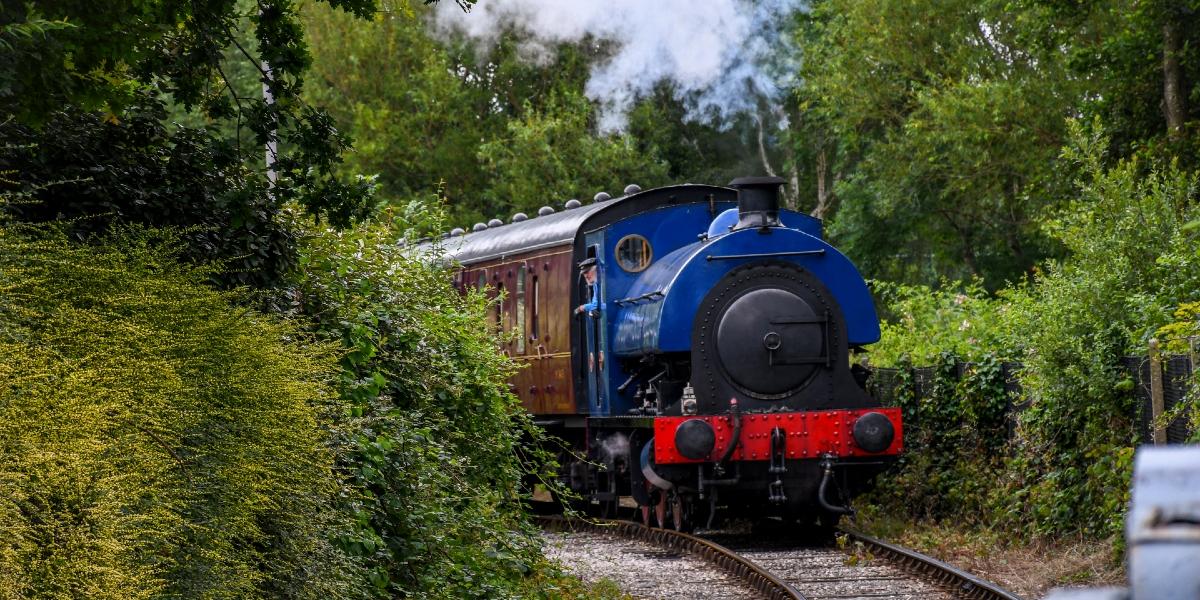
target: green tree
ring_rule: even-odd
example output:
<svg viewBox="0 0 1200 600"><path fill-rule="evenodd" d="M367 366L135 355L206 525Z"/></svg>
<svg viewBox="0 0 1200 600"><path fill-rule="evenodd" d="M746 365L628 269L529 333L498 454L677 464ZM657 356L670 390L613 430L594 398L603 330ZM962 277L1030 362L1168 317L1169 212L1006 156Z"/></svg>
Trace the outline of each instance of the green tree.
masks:
<svg viewBox="0 0 1200 600"><path fill-rule="evenodd" d="M1056 2L1038 1L1030 2L1044 16L1041 27L1049 29L1052 24L1056 40L1065 51L1073 71L1087 83L1088 92L1080 103L1081 111L1088 118L1099 117L1110 134L1112 158L1126 158L1137 152L1151 151L1161 157L1176 158L1184 169L1200 168L1200 49L1200 2L1193 0L1156 0L1145 2L1125 0L1091 0L1071 7Z"/></svg>
<svg viewBox="0 0 1200 600"><path fill-rule="evenodd" d="M764 173L757 143L758 128L755 115L746 114L738 115L724 123L714 117L693 113L689 97L681 98L670 82L663 82L647 97L636 103L628 116L627 133L641 154L658 158L666 165L666 180L678 183L687 182L723 185L732 179L750 173ZM778 130L769 124L763 129L766 147L773 148L778 137ZM772 153L768 157L777 163L779 157Z"/></svg>
<svg viewBox="0 0 1200 600"><path fill-rule="evenodd" d="M176 227L187 244L183 257L197 263L220 263L223 271L213 274L222 285L269 287L280 282L295 264L295 233L280 219L264 179L254 177L233 145L205 129L166 126L163 122L164 110L160 103L148 99L143 106L129 106L120 122L110 122L97 112L70 109L54 114L38 129L11 121L0 123L0 137L8 142L0 148L0 170L9 174L0 181L0 193L21 197L0 208L18 221L38 223L63 220L75 239L89 240L107 234L114 223L137 223L154 227Z"/></svg>
<svg viewBox="0 0 1200 600"><path fill-rule="evenodd" d="M402 1L388 3L369 23L316 3L307 6L303 18L311 39L314 62L306 97L313 103L330 107L331 113L356 141L353 151L345 154L344 172L376 175L384 196L399 203L441 191L452 207L477 198L488 183L475 155L478 145L502 129L505 117L492 106L493 90L473 87L466 81L474 77L474 63L457 64L449 51L426 32L425 12Z"/></svg>
<svg viewBox="0 0 1200 600"><path fill-rule="evenodd" d="M176 103L215 122L236 122L239 130L252 131L254 144L233 144L239 159L250 165L263 165L263 146L275 143L270 217L274 218L283 203L294 200L305 206L313 216L344 225L371 208L370 185L339 177L335 171L346 143L327 114L303 101L300 94L309 57L293 0L262 0L252 4L233 0L182 2L178 0L108 2L101 7L89 2L7 3L0 7L1 52L0 112L6 119L38 127L56 118L63 107L100 111L108 122L119 123L130 109L154 103L147 96L165 94ZM235 52L243 67L253 68L274 101L268 101L262 93L247 95L226 77L227 57ZM374 0L331 0L331 4L360 16L369 16L375 10ZM266 170L246 171L246 176L266 180ZM254 44L242 43L252 36Z"/></svg>
<svg viewBox="0 0 1200 600"><path fill-rule="evenodd" d="M383 197L402 204L435 192L445 197L450 214L460 223L506 217L517 211L529 211L573 197L588 198L601 188L615 192L631 181L648 186L666 181L652 148L631 145L630 137L596 135L592 105L581 96L590 64L605 53L604 45L560 45L552 49L544 64L532 64L520 55L522 38L519 32L507 32L494 47L481 48L463 39L436 39L428 32L427 13L405 1L389 2L369 25L315 3L304 15L313 44L314 76L306 97L328 106L356 140L356 148L345 157L347 169L377 175Z"/></svg>
<svg viewBox="0 0 1200 600"><path fill-rule="evenodd" d="M1024 32L1028 11L1011 10L1005 2L980 3L951 0L925 4L880 0L853 2L832 0L816 4L801 28L805 95L828 121L838 140L841 208L830 229L870 276L933 283L940 277L979 276L992 289L1020 277L1040 259L1055 252L1038 230L1039 216L1066 194L1055 158L1065 136L1064 119L1078 94L1076 82L1058 55L1042 48Z"/></svg>
<svg viewBox="0 0 1200 600"><path fill-rule="evenodd" d="M503 217L517 210L530 210L544 204L556 205L571 198L587 199L590 194L603 190L619 194L626 184L635 182L645 187L666 183L666 164L639 151L629 137L618 135L592 135L591 106L580 94L565 93L551 98L544 110L528 108L522 118L509 121L505 134L481 146L478 152L484 168L493 179L481 206L471 208L480 218Z"/></svg>

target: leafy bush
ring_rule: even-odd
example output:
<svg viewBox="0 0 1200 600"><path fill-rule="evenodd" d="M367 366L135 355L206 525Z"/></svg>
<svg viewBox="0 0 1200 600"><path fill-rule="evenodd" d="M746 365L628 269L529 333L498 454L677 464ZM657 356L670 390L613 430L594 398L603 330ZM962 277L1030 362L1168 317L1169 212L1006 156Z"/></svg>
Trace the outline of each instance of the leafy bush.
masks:
<svg viewBox="0 0 1200 600"><path fill-rule="evenodd" d="M332 501L338 487L327 437L318 423L337 400L331 385L336 359L330 346L314 343L292 323L231 306L236 297L205 286L211 272L176 261L181 239L135 230L98 246L71 245L61 233L0 227L0 493L0 597L185 598L337 598L357 596L358 567L329 541L346 528Z"/></svg>
<svg viewBox="0 0 1200 600"><path fill-rule="evenodd" d="M1031 283L1002 291L992 300L970 285L963 294L879 284L880 296L890 303L882 343L872 350L872 361L904 367L928 362L935 349L949 349L978 363L952 388L951 353L940 357L929 399L917 400L910 381L901 381L900 405L905 409L909 455L889 484L894 488L880 498L918 517L972 518L983 513L991 525L1034 533L1084 532L1104 536L1119 532L1128 498L1128 484L1137 431L1135 398L1121 356L1143 354L1152 334L1190 331L1186 313L1200 288L1200 232L1186 224L1197 217L1197 178L1169 166L1149 168L1132 159L1106 167L1102 150L1109 144L1102 136L1073 125L1074 144L1064 155L1077 162L1082 175L1077 199L1048 224L1048 233L1068 250L1068 258L1043 265ZM989 350L1024 363L1019 378L1029 408L1020 413L1013 444L1004 448L1003 379Z"/></svg>
<svg viewBox="0 0 1200 600"><path fill-rule="evenodd" d="M1007 358L1013 356L1009 309L1005 303L989 295L978 280L962 283L945 282L937 289L919 285L906 285L875 280L871 282L872 292L881 306L881 341L870 347L869 360L873 366L894 367L907 360L909 364L922 365L932 364L945 352L967 361L974 361L992 355Z"/></svg>
<svg viewBox="0 0 1200 600"><path fill-rule="evenodd" d="M974 523L985 522L992 483L1002 470L1007 429L1006 414L1008 395L1000 362L993 355L983 355L970 365L963 364L956 355L947 352L939 355L924 396L918 398L916 378L907 357L901 359L896 397L904 418L906 451L897 466L876 489L871 499L878 507L920 519L952 518L959 522Z"/></svg>
<svg viewBox="0 0 1200 600"><path fill-rule="evenodd" d="M341 428L339 467L349 476L344 508L356 516L356 530L339 541L347 552L366 561L379 597L487 598L541 594L525 576L542 570L539 544L519 505L519 483L540 459L522 454L521 438L534 439L539 435L504 382L514 366L498 352L491 330L483 326L488 302L479 294L460 295L451 285L449 272L398 246L387 222L343 232L314 231L302 248L294 309L314 318L318 335L341 344L344 349L340 389L349 411Z"/></svg>
<svg viewBox="0 0 1200 600"><path fill-rule="evenodd" d="M1183 354L1192 351L1195 338L1200 337L1200 301L1182 303L1172 313L1173 321L1159 328L1156 335L1163 344L1164 351ZM1200 248L1197 248L1197 258L1200 258Z"/></svg>
<svg viewBox="0 0 1200 600"><path fill-rule="evenodd" d="M1135 160L1122 161L1106 169L1102 156L1108 140L1075 124L1073 145L1064 154L1082 165L1079 198L1048 229L1070 251L1068 260L1048 264L1032 286L1009 293L1016 327L1027 342L1022 383L1032 407L1021 415L1018 455L1010 468L1014 476L1008 493L1020 498L1026 506L1009 514L1016 521L1030 523L1039 531L1087 530L1099 533L1119 532L1127 491L1136 430L1134 400L1118 359L1128 353L1142 354L1154 330L1170 321L1171 310L1184 301L1194 299L1200 287L1200 261L1196 261L1197 233L1183 226L1196 216L1196 177L1167 166L1147 168Z"/></svg>

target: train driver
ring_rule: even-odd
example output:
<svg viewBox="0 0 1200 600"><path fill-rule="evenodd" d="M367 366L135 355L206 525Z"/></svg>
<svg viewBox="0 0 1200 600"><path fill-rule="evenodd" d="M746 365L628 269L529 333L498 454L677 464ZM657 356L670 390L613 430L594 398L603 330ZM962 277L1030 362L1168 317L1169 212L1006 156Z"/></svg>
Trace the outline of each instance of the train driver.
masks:
<svg viewBox="0 0 1200 600"><path fill-rule="evenodd" d="M598 266L596 257L591 257L582 261L578 264L580 271L588 286L590 301L585 304L580 305L574 310L575 314L591 314L598 310L599 306L598 299L598 286L596 283Z"/></svg>

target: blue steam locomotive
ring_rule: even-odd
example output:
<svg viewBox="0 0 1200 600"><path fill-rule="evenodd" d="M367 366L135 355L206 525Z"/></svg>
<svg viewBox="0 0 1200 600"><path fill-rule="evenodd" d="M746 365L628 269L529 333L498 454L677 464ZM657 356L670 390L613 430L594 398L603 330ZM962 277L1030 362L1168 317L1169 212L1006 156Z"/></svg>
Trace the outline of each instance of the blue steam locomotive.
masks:
<svg viewBox="0 0 1200 600"><path fill-rule="evenodd" d="M878 340L881 333L870 292L852 262L824 240L820 220L779 207L780 178L748 177L734 180L729 186L679 185L644 191L630 185L619 199L601 193L588 206L572 199L560 211L544 206L533 219L518 212L507 224L497 219L446 234L436 250L457 263L456 286L478 288L495 297L490 326L501 332L503 351L524 366L509 384L538 422L575 449L561 456L562 479L602 515L636 502L645 520L684 529L726 508L730 513L779 514L802 521L831 523L848 510L849 499L902 450L902 424L898 409L881 407L865 390L866 370L851 364L850 353Z"/></svg>

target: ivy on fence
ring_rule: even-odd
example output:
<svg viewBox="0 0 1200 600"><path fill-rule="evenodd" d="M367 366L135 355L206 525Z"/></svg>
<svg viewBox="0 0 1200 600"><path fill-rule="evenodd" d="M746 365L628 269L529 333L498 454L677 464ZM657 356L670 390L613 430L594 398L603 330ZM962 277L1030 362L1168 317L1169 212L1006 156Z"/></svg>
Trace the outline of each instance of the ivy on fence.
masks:
<svg viewBox="0 0 1200 600"><path fill-rule="evenodd" d="M869 389L884 405L901 407L904 419L906 452L890 475L887 484L879 487L876 500L918 518L1023 522L1022 499L1029 481L1011 479L1010 467L1027 474L1032 465L1019 454L1018 421L1030 404L1024 400L1020 383L1021 363L1004 362L989 354L974 362L964 362L952 353L941 353L933 366L915 367L905 357L897 368L877 368L869 381ZM1170 421L1168 440L1176 444L1196 437L1194 391L1190 390L1192 366L1187 356L1175 356L1163 361L1166 416ZM1124 390L1138 400L1132 420L1142 424L1137 442L1148 443L1151 438L1149 359L1129 356L1120 363L1130 376ZM1069 504L1054 504L1066 511Z"/></svg>
<svg viewBox="0 0 1200 600"><path fill-rule="evenodd" d="M949 443L962 443L981 451L998 452L1014 437L1016 419L1029 405L1022 398L1019 374L1024 365L1018 362L1002 362L987 354L979 362L961 362L952 353L942 353L934 366L914 367L905 359L897 368L875 368L868 385L870 390L884 405L901 407L905 422L907 447L937 450L950 450ZM1195 442L1200 435L1200 418L1186 410L1195 402L1192 378L1195 369L1188 355L1171 355L1162 360L1165 416L1168 443ZM1129 356L1121 359L1121 366L1128 374L1127 384L1120 386L1136 398L1136 414L1131 415L1139 424L1139 439L1130 442L1146 443L1152 439L1153 421L1151 410L1150 360L1144 356ZM960 427L966 427L971 433L963 437Z"/></svg>

